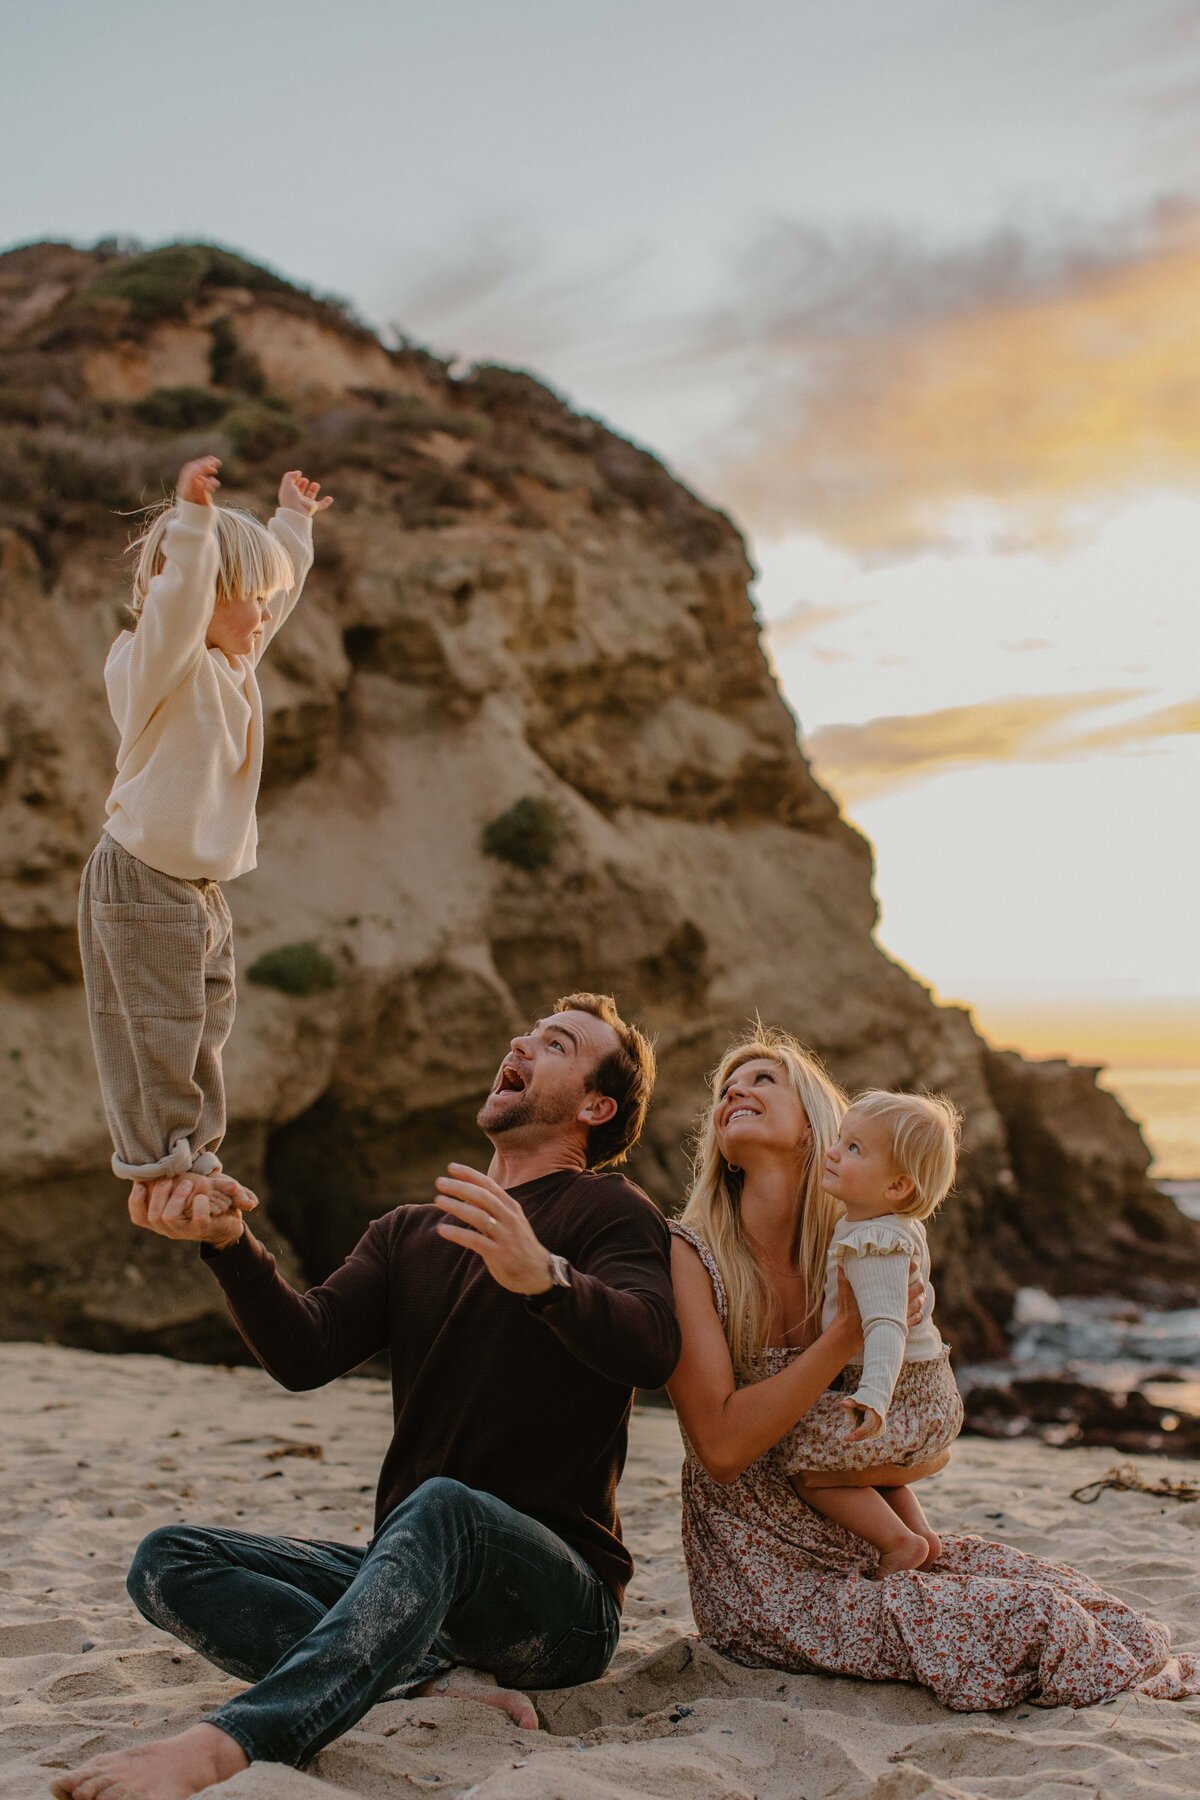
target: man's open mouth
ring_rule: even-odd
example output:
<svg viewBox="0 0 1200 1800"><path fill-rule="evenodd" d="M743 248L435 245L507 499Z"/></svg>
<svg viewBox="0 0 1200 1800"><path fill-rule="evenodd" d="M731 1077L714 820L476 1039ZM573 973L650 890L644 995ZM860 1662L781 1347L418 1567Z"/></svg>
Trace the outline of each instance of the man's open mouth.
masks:
<svg viewBox="0 0 1200 1800"><path fill-rule="evenodd" d="M519 1070L509 1064L504 1064L501 1069L493 1091L497 1093L511 1092L518 1093L524 1093L527 1085L526 1080Z"/></svg>

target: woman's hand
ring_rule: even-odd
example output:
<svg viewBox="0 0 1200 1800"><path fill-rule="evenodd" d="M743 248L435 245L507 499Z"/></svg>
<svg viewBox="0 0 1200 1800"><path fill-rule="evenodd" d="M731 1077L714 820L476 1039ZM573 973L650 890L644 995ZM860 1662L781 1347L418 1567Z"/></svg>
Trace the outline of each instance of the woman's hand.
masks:
<svg viewBox="0 0 1200 1800"><path fill-rule="evenodd" d="M921 1321L926 1295L926 1288L915 1257L910 1262L908 1292L908 1310L906 1320L907 1327L910 1331Z"/></svg>
<svg viewBox="0 0 1200 1800"><path fill-rule="evenodd" d="M837 1272L837 1310L830 1329L839 1333L847 1362L852 1361L861 1356L863 1348L861 1317L856 1297L843 1268L839 1264Z"/></svg>

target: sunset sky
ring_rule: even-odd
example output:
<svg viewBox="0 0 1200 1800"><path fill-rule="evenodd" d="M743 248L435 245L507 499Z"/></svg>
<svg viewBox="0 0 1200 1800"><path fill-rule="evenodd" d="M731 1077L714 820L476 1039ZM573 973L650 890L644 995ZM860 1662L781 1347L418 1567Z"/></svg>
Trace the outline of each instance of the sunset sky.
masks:
<svg viewBox="0 0 1200 1800"><path fill-rule="evenodd" d="M5 8L6 106L0 124L0 230L6 240L206 237L231 244L448 354L524 364L655 451L748 531L770 651L817 770L876 846L882 944L1006 1043L1128 1062L1200 1064L1200 957L1196 948L1200 481L1200 8L1173 0L576 0L211 4L187 16L146 4L31 4Z"/></svg>

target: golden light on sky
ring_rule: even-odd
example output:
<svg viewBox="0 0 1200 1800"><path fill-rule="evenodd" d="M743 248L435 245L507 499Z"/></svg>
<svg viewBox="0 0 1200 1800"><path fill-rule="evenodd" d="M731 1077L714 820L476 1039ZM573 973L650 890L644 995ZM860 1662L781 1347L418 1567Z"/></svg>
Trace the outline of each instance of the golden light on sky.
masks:
<svg viewBox="0 0 1200 1800"><path fill-rule="evenodd" d="M812 329L782 330L776 349L783 364L798 356L804 395L785 389L772 409L753 420L758 446L726 474L732 496L771 532L804 516L811 530L840 544L886 555L959 540L974 508L993 506L992 529L1002 544L1056 547L1073 536L1073 512L1081 499L1185 487L1200 475L1200 219L1190 212L1164 218L1160 238L1124 265L1067 269L1041 290L1037 280L997 305L983 286L971 303L957 296L943 317L908 319L874 333L827 337Z"/></svg>

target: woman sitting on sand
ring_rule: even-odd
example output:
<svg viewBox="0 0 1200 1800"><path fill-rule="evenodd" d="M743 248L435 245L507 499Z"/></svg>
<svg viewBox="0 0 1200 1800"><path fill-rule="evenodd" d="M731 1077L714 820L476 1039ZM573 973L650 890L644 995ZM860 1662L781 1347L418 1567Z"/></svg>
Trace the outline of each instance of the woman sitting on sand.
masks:
<svg viewBox="0 0 1200 1800"><path fill-rule="evenodd" d="M700 1133L695 1180L673 1241L672 1269L684 1351L669 1389L684 1433L683 1540L694 1614L703 1639L740 1664L920 1683L954 1710L1002 1709L1024 1699L1079 1707L1133 1688L1160 1699L1200 1692L1200 1657L1171 1657L1167 1630L1070 1568L972 1536L942 1535L936 1562L874 1580L879 1551L799 1498L776 1447L863 1349L859 1313L843 1276L837 1317L823 1332L813 1314L822 1292L830 1218L822 1187L826 1153L837 1138L845 1100L810 1053L785 1033L762 1030L730 1049L721 1062ZM910 1325L925 1297L916 1281Z"/></svg>

